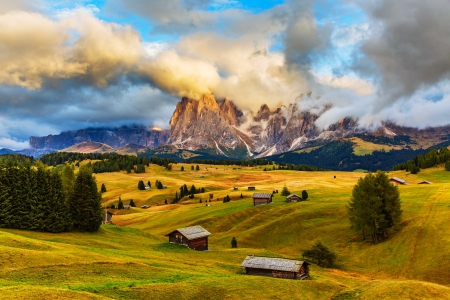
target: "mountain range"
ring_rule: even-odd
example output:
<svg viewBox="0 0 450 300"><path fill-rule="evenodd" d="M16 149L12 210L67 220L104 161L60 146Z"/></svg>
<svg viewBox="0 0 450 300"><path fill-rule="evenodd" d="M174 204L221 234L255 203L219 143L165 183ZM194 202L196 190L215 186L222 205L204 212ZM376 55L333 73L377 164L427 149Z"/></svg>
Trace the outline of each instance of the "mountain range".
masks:
<svg viewBox="0 0 450 300"><path fill-rule="evenodd" d="M393 149L416 149L427 148L450 138L450 126L419 129L403 127L390 123L385 123L374 131L358 128L356 120L345 118L325 129L320 129L315 122L323 112L316 114L300 110L296 104L282 105L272 110L266 105L262 105L256 113L244 112L228 99L217 101L213 95L204 95L199 99L183 98L178 103L170 120L170 130L140 126L114 128L90 128L41 137L30 137L30 149L18 151L29 155L40 154L57 150L80 151L68 148L80 143L102 143L112 148L108 150L104 146L102 149L107 152L126 147L128 152L142 150L142 147L152 149L165 145L171 145L181 150L204 152L212 155L233 158L260 158L313 146L322 145L332 141L364 136L368 139L383 144L391 145ZM12 153L7 149L1 149L2 153Z"/></svg>

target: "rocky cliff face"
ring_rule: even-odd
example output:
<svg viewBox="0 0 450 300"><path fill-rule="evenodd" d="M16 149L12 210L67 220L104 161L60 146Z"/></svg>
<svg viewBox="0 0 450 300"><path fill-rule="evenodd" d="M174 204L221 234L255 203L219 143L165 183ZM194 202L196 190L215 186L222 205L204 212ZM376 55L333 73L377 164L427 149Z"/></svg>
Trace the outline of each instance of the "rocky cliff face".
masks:
<svg viewBox="0 0 450 300"><path fill-rule="evenodd" d="M169 137L169 132L166 130L153 130L143 127L138 127L136 128L101 129L96 128L65 132L58 135L49 135L45 137L30 137L30 146L35 149L60 150L82 142L98 142L106 144L114 148L119 148L131 143L151 148L161 145L166 143Z"/></svg>
<svg viewBox="0 0 450 300"><path fill-rule="evenodd" d="M270 155L300 148L315 140L331 140L337 137L342 137L355 131L356 123L348 119L332 125L328 130L324 131L317 128L315 122L319 115L299 111L296 105L282 106L273 111L266 105L262 105L254 116L250 115L245 116L232 102L226 99L219 105L213 95L205 95L199 100L184 98L178 103L170 122L170 136L168 143L172 144L179 148L194 150L205 149L215 149L217 154L234 156L233 151L239 150L241 154L243 148L248 156L263 156Z"/></svg>

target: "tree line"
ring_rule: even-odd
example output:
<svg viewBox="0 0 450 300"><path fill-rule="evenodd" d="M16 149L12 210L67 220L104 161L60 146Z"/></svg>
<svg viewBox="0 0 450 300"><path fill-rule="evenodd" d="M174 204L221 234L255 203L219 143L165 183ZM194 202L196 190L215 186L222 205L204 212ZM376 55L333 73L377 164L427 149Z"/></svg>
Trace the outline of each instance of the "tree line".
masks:
<svg viewBox="0 0 450 300"><path fill-rule="evenodd" d="M194 198L194 195L200 193L204 193L206 189L202 188L196 188L193 184L189 190L186 184L183 184L179 189L180 193L176 192L174 199L172 202L174 205L174 203L178 203L183 197L188 196L191 198Z"/></svg>
<svg viewBox="0 0 450 300"><path fill-rule="evenodd" d="M101 195L97 190L97 186L91 170L87 168L81 168L76 177L69 165L63 169L61 174L47 170L40 166L34 168L28 163L23 164L16 161L14 164L0 164L0 227L18 229L49 232L58 232L69 231L73 229L83 231L98 231L102 221Z"/></svg>
<svg viewBox="0 0 450 300"><path fill-rule="evenodd" d="M432 149L426 153L417 156L412 159L402 163L394 166L392 170L405 170L410 172L413 174L417 173L422 169L433 167L442 163L445 163L445 169L450 172L450 150L446 147L439 149Z"/></svg>

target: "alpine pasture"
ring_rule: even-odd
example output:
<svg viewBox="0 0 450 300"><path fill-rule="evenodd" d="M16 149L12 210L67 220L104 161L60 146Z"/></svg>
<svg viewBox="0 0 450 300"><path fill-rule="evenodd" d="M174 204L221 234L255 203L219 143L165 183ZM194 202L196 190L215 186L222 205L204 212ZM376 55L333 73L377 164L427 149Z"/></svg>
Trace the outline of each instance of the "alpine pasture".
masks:
<svg viewBox="0 0 450 300"><path fill-rule="evenodd" d="M360 233L352 231L345 210L353 187L364 172L306 172L279 170L263 171L264 167L251 167L200 165L200 171L192 171L189 164L176 164L171 171L155 165L148 166L145 173L104 173L96 175L98 187L104 182L107 190L103 195L102 205L117 205L119 196L126 206L132 198L137 207L126 210L114 210L113 225L103 225L97 233L74 232L54 234L4 229L0 229L0 299L192 299L196 298L213 299L450 299L450 238L448 234L450 214L450 174L441 167L426 169L415 175L401 171L391 172L389 176L405 179L410 185L399 186L404 220L391 233L388 239L376 245L371 244L370 238L362 240ZM303 281L244 275L240 266L244 258L250 254L302 260L302 251L310 248L316 241L320 241L338 255L334 268L324 269L314 264L310 265L311 278ZM169 244L166 234L177 228L199 224L210 232L209 245L210 251L198 252L179 245ZM275 194L272 204L253 207L251 195L255 192L281 191L285 184L292 193L301 194L302 190L307 190L309 197L307 201L288 204L280 194ZM192 199L183 200L176 204L170 204L182 184L205 189L205 193L198 194ZM137 190L138 180L151 181L152 187L148 190ZM155 180L161 181L168 188L156 189ZM231 248L232 237L237 239L238 248ZM430 180L432 185L418 185L421 180ZM223 197L231 196L231 202L223 203ZM211 207L205 205L212 193ZM247 186L256 186L256 191L248 191ZM141 209L141 205L148 205L149 209Z"/></svg>

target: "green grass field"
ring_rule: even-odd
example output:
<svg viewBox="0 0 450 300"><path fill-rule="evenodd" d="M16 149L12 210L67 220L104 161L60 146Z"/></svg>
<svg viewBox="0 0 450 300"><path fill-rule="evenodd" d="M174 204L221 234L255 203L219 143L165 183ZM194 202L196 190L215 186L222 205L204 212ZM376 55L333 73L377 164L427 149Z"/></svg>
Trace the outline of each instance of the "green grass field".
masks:
<svg viewBox="0 0 450 300"><path fill-rule="evenodd" d="M413 175L399 171L388 174L407 180L409 185L399 187L402 201L403 220L386 241L373 245L349 229L346 208L353 186L364 173L352 172L333 172L263 171L264 167L200 166L200 171L190 171L190 165L184 163L185 171L181 172L179 163L171 172L153 164L144 174L106 173L96 175L98 185L105 184L108 191L103 196L104 205L117 204L119 195L126 205L131 198L139 208L143 204L151 205L149 209L134 208L117 212L113 219L114 225L103 225L98 233L72 233L54 234L4 229L0 230L0 299L280 299L450 299L450 238L448 234L450 214L450 173L440 168L432 168ZM320 241L337 253L335 268L325 269L311 264L311 279L302 281L243 275L240 265L248 254L300 259L302 251L311 247L316 241ZM164 235L177 228L199 224L212 233L209 239L210 251L199 252L169 243ZM287 203L277 194L273 204L257 207L252 206L251 193L246 186L256 186L256 192L281 191L284 185L297 194L306 189L309 195L307 202ZM164 205L164 199L171 201L179 187L184 183L206 188L206 192L180 204ZM136 186L139 180L152 182L152 190L139 191ZM156 179L168 187L159 191L153 188ZM229 245L233 236L237 238L238 248L233 250ZM198 202L208 200L210 192L214 195L210 206ZM230 203L221 203L226 194L233 198ZM432 185L417 185L423 179L431 181Z"/></svg>

